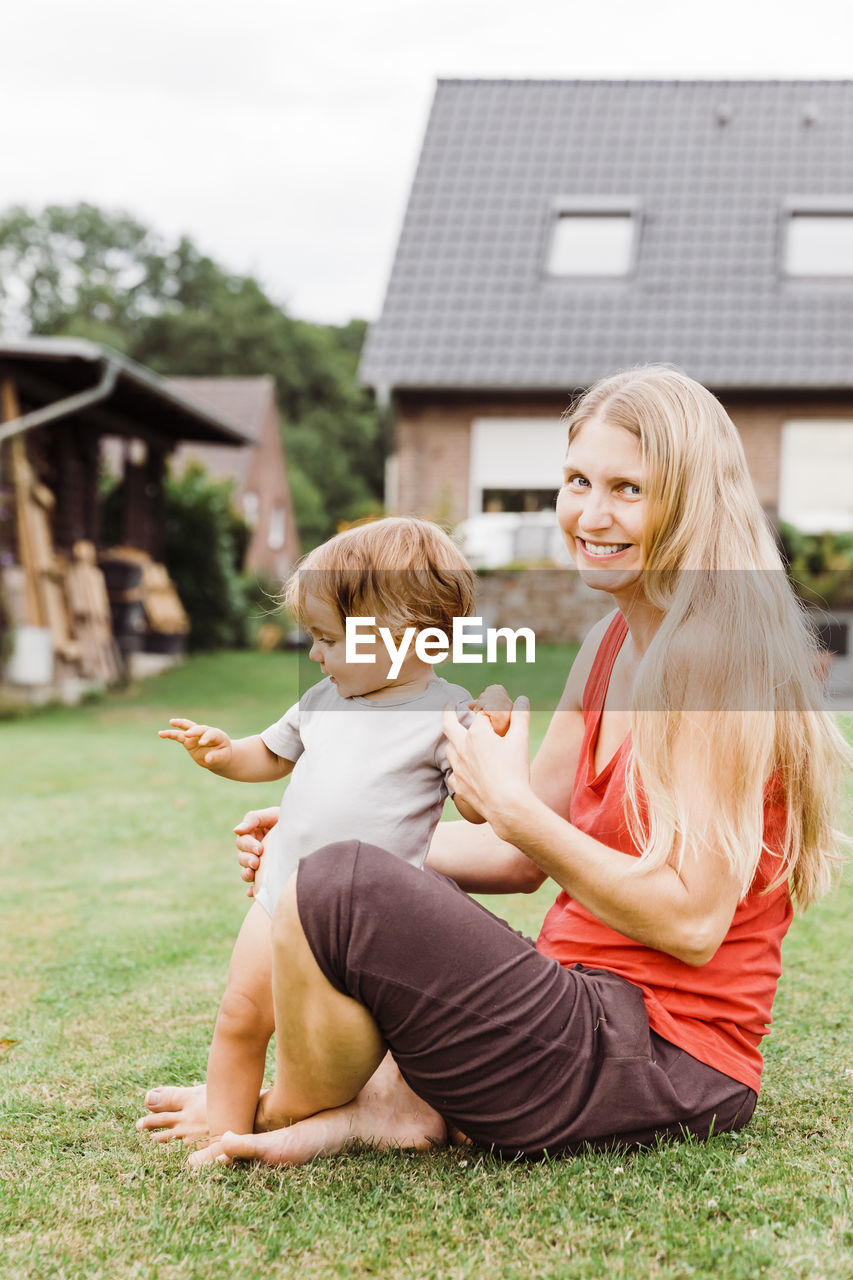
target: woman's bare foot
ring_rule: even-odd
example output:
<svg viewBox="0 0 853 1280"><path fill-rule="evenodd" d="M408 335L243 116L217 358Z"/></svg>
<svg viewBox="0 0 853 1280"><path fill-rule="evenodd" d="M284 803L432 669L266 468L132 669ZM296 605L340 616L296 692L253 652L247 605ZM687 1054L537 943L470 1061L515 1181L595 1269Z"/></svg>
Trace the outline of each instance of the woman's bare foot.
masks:
<svg viewBox="0 0 853 1280"><path fill-rule="evenodd" d="M258 1160L271 1165L302 1165L317 1157L338 1153L348 1142L356 1140L380 1149L401 1148L425 1150L447 1143L447 1127L442 1117L408 1088L391 1059L387 1057L374 1076L352 1102L341 1107L325 1111L284 1128L248 1135L224 1134L220 1142L226 1159Z"/></svg>
<svg viewBox="0 0 853 1280"><path fill-rule="evenodd" d="M151 1090L145 1095L145 1104L150 1113L137 1120L136 1127L139 1132L149 1132L152 1140L160 1143L179 1140L188 1146L197 1146L207 1141L209 1134L206 1109L206 1092L204 1084L187 1087L162 1087Z"/></svg>
<svg viewBox="0 0 853 1280"><path fill-rule="evenodd" d="M188 1156L187 1165L191 1172L197 1172L205 1166L213 1164L231 1164L225 1153L220 1139L209 1142L203 1147L197 1149Z"/></svg>

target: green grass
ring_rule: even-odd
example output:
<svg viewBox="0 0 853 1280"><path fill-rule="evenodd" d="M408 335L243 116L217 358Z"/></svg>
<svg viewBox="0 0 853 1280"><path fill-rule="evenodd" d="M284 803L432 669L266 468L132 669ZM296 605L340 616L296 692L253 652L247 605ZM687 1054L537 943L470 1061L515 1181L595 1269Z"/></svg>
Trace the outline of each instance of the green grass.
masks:
<svg viewBox="0 0 853 1280"><path fill-rule="evenodd" d="M170 713L210 718L240 735L272 721L292 698L298 678L293 657L231 653L199 658L147 685L77 710L54 710L0 725L0 902L0 1273L5 1279L251 1277L601 1277L833 1278L853 1276L851 1205L851 1085L853 1081L853 893L850 876L837 894L795 924L789 936L759 1110L743 1134L629 1155L591 1155L536 1165L509 1164L456 1148L427 1155L351 1153L293 1171L241 1168L187 1177L181 1151L144 1143L133 1128L147 1085L200 1079L234 934L245 906L228 830L247 807L278 800L278 788L229 784L193 768L179 749L155 736ZM496 903L521 929L534 930L550 896L545 888L533 897ZM566 658L549 652L542 664L551 687Z"/></svg>

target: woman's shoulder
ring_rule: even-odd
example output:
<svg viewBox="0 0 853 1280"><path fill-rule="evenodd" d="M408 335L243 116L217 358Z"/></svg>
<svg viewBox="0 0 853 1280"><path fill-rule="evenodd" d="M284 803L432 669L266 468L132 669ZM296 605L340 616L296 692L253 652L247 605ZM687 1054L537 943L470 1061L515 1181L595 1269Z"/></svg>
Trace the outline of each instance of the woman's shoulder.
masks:
<svg viewBox="0 0 853 1280"><path fill-rule="evenodd" d="M617 618L622 619L624 627L626 625L619 609L614 609L596 623L587 634L582 643L575 662L586 668L588 673L603 642Z"/></svg>
<svg viewBox="0 0 853 1280"><path fill-rule="evenodd" d="M582 707L583 693L601 645L615 620L620 614L619 609L614 609L593 625L583 641L571 667L561 703L564 709L568 704L579 711Z"/></svg>

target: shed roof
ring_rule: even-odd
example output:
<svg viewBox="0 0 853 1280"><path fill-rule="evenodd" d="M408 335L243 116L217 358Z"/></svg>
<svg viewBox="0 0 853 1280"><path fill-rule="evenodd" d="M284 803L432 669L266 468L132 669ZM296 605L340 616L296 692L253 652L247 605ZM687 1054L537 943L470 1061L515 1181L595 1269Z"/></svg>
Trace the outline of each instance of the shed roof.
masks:
<svg viewBox="0 0 853 1280"><path fill-rule="evenodd" d="M369 333L361 368L362 380L377 388L479 388L571 390L615 369L652 361L671 361L714 388L853 388L853 279L786 279L781 264L786 202L830 198L853 213L853 81L516 81L446 80L438 83L381 316ZM639 220L639 246L634 272L622 279L549 278L544 265L556 200L562 198L596 211L596 201L630 200Z"/></svg>
<svg viewBox="0 0 853 1280"><path fill-rule="evenodd" d="M244 444L249 437L241 424L197 399L191 399L153 371L108 348L85 340L43 337L0 342L0 375L14 378L25 413L57 410L56 417L63 417L63 401L69 401L69 416L73 403L69 398L95 392L109 374L109 392L90 406L75 411L115 434L159 436L168 441L195 440L227 445Z"/></svg>

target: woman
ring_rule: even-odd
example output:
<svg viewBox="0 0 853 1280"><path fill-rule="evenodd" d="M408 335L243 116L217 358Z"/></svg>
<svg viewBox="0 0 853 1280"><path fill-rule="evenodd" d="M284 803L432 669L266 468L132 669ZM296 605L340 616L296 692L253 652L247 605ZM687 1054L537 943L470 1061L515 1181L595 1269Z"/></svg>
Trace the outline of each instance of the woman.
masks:
<svg viewBox="0 0 853 1280"><path fill-rule="evenodd" d="M356 1137L382 1144L425 1146L457 1128L476 1144L512 1156L571 1150L582 1144L643 1143L667 1134L717 1132L746 1124L755 1105L761 1070L759 1043L768 1025L793 898L804 908L827 886L837 855L832 813L847 746L821 705L814 650L750 481L737 431L713 395L681 373L655 366L614 376L593 387L569 413L569 443L557 516L580 573L618 605L583 644L531 773L525 703L519 699L504 740L479 716L468 732L446 718L457 793L489 819L485 832L457 823L438 829L428 864L443 876L414 871L383 852L352 842L310 855L280 900L275 919L277 1077L260 1104L254 1135L226 1135L228 1156L295 1164ZM561 889L534 947L460 891L530 891L550 875ZM187 1138L203 1125L201 1095L164 1090L140 1126ZM263 825L249 820L242 838L244 865Z"/></svg>

